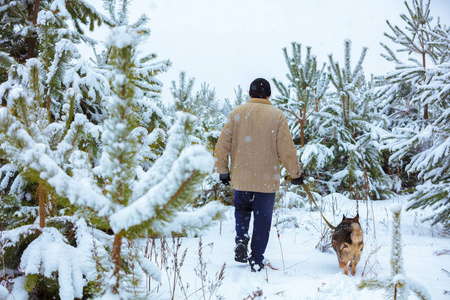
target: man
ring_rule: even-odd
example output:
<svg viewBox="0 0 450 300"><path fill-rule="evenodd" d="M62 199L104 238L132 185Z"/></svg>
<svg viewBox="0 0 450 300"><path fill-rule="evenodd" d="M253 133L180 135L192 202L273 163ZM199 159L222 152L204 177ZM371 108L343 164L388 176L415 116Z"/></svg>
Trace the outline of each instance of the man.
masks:
<svg viewBox="0 0 450 300"><path fill-rule="evenodd" d="M268 98L272 95L269 82L261 77L251 83L249 93L251 100L247 103L236 107L231 113L221 133L215 148L216 166L221 181L226 185L230 184L234 190L235 219L236 233L235 260L244 263L249 262L252 271L260 271L264 266L263 262L265 250L268 242L275 198L275 194L278 190L280 185L280 161L289 173L293 184L303 184L303 178L297 156L297 151L294 145L287 121L282 111L272 105ZM248 232L252 211L254 217L250 257L248 257L247 246L250 239ZM231 164L229 170L229 157L231 157Z"/></svg>

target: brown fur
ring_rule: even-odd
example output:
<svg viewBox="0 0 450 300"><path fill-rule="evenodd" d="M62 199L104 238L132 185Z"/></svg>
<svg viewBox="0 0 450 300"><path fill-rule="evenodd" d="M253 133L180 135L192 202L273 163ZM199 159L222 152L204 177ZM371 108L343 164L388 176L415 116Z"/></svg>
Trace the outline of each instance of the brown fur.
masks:
<svg viewBox="0 0 450 300"><path fill-rule="evenodd" d="M336 228L332 236L332 248L336 251L339 263L339 267L343 269L345 274L348 275L348 266L350 261L351 274L355 276L356 266L358 263L364 247L363 238L363 233L359 221L359 213L353 218L346 218L344 214L342 221Z"/></svg>

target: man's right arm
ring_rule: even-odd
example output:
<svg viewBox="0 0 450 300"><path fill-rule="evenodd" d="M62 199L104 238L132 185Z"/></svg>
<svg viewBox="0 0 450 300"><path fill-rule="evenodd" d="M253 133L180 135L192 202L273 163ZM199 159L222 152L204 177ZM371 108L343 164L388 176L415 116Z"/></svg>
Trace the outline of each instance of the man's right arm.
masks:
<svg viewBox="0 0 450 300"><path fill-rule="evenodd" d="M214 155L216 159L216 169L219 174L229 174L229 157L231 153L232 142L233 130L233 123L232 119L230 115L220 135L215 147L215 153Z"/></svg>

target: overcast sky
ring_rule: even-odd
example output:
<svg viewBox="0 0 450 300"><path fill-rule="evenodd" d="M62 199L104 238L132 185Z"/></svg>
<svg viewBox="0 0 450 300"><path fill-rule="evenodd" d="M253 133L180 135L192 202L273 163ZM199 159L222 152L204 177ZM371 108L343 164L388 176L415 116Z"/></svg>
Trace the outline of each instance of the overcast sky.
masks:
<svg viewBox="0 0 450 300"><path fill-rule="evenodd" d="M382 49L379 43L389 41L382 34L389 29L385 20L404 27L398 15L406 10L403 0L149 0L133 0L130 8L132 19L145 12L150 18L151 36L145 45L145 50L158 54L159 59L169 59L172 63L170 70L160 78L164 83L163 100L172 101L169 88L172 80L178 80L180 71L185 71L188 77L195 77L196 81L195 89L199 89L201 83L206 82L215 89L218 99L230 98L234 100L234 90L240 85L246 91L252 80L258 77L263 77L269 80L273 78L284 80L287 69L282 52L283 47L290 47L292 40L306 46L312 46L312 51L320 63L328 62L328 54L332 53L335 59L343 62L343 43L345 39L352 39L353 61L356 62L364 45L369 48L364 65L366 76L383 74L392 69L392 65L386 62L380 55ZM432 16L440 16L443 24L450 25L450 0L431 0Z"/></svg>

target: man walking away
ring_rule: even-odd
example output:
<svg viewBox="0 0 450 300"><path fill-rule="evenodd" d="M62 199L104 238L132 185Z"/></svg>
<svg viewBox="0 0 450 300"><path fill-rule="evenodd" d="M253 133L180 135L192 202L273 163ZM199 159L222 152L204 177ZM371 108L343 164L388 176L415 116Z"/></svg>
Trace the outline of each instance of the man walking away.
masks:
<svg viewBox="0 0 450 300"><path fill-rule="evenodd" d="M236 245L234 249L236 261L250 264L252 271L259 271L264 268L264 253L268 242L276 193L280 185L280 161L293 179L291 183L300 185L304 182L297 156L297 151L294 145L287 121L283 113L270 102L271 90L269 82L261 77L251 83L249 93L251 100L247 103L236 107L231 113L221 133L215 148L216 166L221 181L226 185L230 184L234 190L235 222L236 234L235 241ZM253 231L250 244L251 252L249 257L247 248L250 237L248 233L252 211L253 213Z"/></svg>

